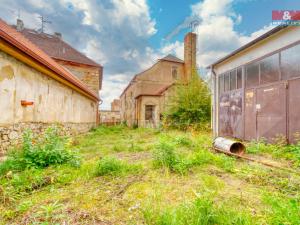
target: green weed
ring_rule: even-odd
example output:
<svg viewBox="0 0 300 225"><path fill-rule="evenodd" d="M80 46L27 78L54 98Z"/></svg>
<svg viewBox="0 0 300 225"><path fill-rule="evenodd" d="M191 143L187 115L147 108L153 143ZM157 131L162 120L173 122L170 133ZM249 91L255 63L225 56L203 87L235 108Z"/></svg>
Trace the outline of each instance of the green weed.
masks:
<svg viewBox="0 0 300 225"><path fill-rule="evenodd" d="M142 169L140 165L134 165L128 164L116 158L112 157L105 157L101 159L100 159L96 167L95 175L98 176L110 175L117 176L125 175L131 173L137 173Z"/></svg>

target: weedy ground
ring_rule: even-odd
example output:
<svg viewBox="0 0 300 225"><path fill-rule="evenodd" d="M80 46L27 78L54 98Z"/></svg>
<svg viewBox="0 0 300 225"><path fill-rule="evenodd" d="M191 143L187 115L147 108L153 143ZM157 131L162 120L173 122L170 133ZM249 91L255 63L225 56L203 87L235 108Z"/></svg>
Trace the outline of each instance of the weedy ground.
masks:
<svg viewBox="0 0 300 225"><path fill-rule="evenodd" d="M80 162L75 166L69 163L58 163L44 167L31 166L21 170L14 170L4 166L0 178L0 224L159 224L163 225L248 224L300 224L300 182L298 165L300 152L297 146L290 147L291 151L283 151L283 146L249 143L249 155L290 169L294 172L265 166L254 162L238 160L225 155L216 153L211 150L211 133L183 132L174 130L166 131L147 129L132 129L120 126L107 128L102 126L84 135L78 136L67 142L68 154L72 151L76 151ZM44 154L48 154L49 149L45 148Z"/></svg>

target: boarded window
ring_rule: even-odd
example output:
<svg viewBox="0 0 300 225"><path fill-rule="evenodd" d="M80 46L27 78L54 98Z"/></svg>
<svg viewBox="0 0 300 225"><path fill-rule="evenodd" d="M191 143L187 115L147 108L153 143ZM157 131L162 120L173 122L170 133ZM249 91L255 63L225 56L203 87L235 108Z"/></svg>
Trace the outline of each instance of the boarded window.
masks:
<svg viewBox="0 0 300 225"><path fill-rule="evenodd" d="M237 89L243 88L242 87L242 68L238 68L237 71Z"/></svg>
<svg viewBox="0 0 300 225"><path fill-rule="evenodd" d="M259 64L257 63L253 63L246 66L246 86L247 88L252 87L258 86L259 84Z"/></svg>
<svg viewBox="0 0 300 225"><path fill-rule="evenodd" d="M154 110L155 106L153 105L146 105L145 108L145 120L154 120Z"/></svg>
<svg viewBox="0 0 300 225"><path fill-rule="evenodd" d="M282 74L282 78L285 79L296 77L300 76L300 45L298 45L288 49L281 52L281 58Z"/></svg>
<svg viewBox="0 0 300 225"><path fill-rule="evenodd" d="M236 78L237 80L236 75L236 70L234 70L230 72L230 90L235 90L236 88Z"/></svg>
<svg viewBox="0 0 300 225"><path fill-rule="evenodd" d="M279 54L275 54L275 55L270 56L260 61L260 76L261 84L263 84L278 81L279 79Z"/></svg>
<svg viewBox="0 0 300 225"><path fill-rule="evenodd" d="M224 91L226 92L230 90L230 75L231 74L227 73L225 74L224 75Z"/></svg>
<svg viewBox="0 0 300 225"><path fill-rule="evenodd" d="M221 95L224 91L224 76L222 73L219 77L219 92Z"/></svg>

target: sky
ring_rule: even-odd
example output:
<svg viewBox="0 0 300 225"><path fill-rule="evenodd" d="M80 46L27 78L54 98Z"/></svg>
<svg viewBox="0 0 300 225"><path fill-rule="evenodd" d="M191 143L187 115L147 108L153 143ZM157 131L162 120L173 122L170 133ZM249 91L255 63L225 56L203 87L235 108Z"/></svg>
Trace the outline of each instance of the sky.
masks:
<svg viewBox="0 0 300 225"><path fill-rule="evenodd" d="M39 16L43 16L52 23L46 25L46 33L61 32L63 39L77 49L104 67L103 82L100 98L104 101L99 108L104 109L110 109L110 104L113 99L119 97L123 90L134 75L148 68L161 58L168 54L172 54L183 59L183 39L185 34L190 31L190 24L197 20L198 26L192 30L198 35L197 42L197 64L202 76L206 75L205 67L220 58L262 34L272 28L271 14L273 10L300 10L300 0L294 0L50 0L0 0L0 17L10 24L15 24L18 16L24 21L25 27L37 29L41 27Z"/></svg>

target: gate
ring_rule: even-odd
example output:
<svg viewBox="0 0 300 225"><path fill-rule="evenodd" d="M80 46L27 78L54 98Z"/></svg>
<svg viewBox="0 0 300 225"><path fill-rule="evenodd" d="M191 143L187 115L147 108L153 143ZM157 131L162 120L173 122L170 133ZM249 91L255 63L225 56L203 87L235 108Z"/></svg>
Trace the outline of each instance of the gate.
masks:
<svg viewBox="0 0 300 225"><path fill-rule="evenodd" d="M287 124L286 111L287 113L286 106L286 83L276 84L270 85L265 87L257 88L256 93L256 107L255 105L256 113L256 121L257 125L256 129L257 129L256 135L257 139L261 139L261 138L265 139L269 142L273 142L278 138L284 138L285 141L287 137Z"/></svg>
<svg viewBox="0 0 300 225"><path fill-rule="evenodd" d="M289 141L292 143L299 142L300 132L300 93L299 89L300 85L300 79L293 79L295 80L290 80L288 84L288 133Z"/></svg>

